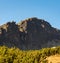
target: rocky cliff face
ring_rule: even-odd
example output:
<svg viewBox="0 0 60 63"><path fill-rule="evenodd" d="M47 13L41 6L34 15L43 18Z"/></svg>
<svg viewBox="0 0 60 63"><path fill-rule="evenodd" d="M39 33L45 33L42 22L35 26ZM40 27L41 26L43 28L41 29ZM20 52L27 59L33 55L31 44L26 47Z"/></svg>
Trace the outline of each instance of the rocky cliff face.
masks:
<svg viewBox="0 0 60 63"><path fill-rule="evenodd" d="M29 49L40 49L44 47L48 47L59 46L60 44L60 30L56 30L58 29L52 27L49 23L44 20L35 18L31 18L24 20L21 22L17 24L14 22L8 22L8 23L1 26L0 27L0 45L5 45L9 47L11 47L15 46L21 49L26 49L24 50Z"/></svg>

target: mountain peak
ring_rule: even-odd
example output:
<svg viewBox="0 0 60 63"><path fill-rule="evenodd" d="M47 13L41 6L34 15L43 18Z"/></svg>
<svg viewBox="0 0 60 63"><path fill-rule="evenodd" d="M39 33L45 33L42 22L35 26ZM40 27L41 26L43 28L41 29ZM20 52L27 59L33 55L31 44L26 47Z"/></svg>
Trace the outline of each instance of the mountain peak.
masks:
<svg viewBox="0 0 60 63"><path fill-rule="evenodd" d="M60 45L60 41L59 43L60 39L60 30L56 30L58 29L52 27L48 22L42 19L39 19L35 17L31 18L29 18L24 20L17 24L13 21L11 22L9 22L1 26L0 27L0 45L5 45L9 47L14 47L15 46L21 49L40 49L46 47L51 47Z"/></svg>

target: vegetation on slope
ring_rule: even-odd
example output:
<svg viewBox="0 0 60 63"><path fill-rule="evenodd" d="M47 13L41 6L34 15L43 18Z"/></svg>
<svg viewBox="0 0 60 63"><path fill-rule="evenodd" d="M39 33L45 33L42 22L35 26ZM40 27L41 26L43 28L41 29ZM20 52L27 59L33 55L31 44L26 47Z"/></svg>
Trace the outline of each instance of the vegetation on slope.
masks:
<svg viewBox="0 0 60 63"><path fill-rule="evenodd" d="M59 54L60 54L60 46L55 48L44 48L40 50L25 50L27 51L21 50L20 49L13 47L15 48L9 48L5 46L0 46L0 63L42 63L40 62L45 63L49 62L46 60L47 57L52 55Z"/></svg>

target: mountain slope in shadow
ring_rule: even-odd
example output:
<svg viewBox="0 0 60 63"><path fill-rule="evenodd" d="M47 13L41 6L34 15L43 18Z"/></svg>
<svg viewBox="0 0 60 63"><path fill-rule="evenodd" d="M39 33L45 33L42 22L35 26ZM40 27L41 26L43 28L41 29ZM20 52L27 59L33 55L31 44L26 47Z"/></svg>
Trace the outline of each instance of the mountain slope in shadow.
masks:
<svg viewBox="0 0 60 63"><path fill-rule="evenodd" d="M35 18L29 18L25 20L24 20L17 24L13 21L14 22L9 22L0 26L0 45L5 45L9 47L14 47L14 46L19 48L22 49L26 50L31 49L40 49L45 47L49 47L58 46L60 45L60 30L57 29L52 27L48 22L42 19L40 19L33 17Z"/></svg>

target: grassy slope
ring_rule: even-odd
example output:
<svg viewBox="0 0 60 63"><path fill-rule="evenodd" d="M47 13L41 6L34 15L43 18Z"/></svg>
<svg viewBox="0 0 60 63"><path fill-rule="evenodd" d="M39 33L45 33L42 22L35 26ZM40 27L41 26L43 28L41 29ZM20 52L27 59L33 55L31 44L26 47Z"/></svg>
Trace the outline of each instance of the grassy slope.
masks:
<svg viewBox="0 0 60 63"><path fill-rule="evenodd" d="M51 58L55 57L51 55L53 55L59 54L60 56L60 47L52 48L44 48L40 50L29 50L27 51L21 50L17 48L9 48L4 46L0 46L0 63L42 63L40 62L44 63L48 63L47 62L46 58L49 58L51 56L53 57ZM49 61L50 61L50 60L49 59Z"/></svg>

